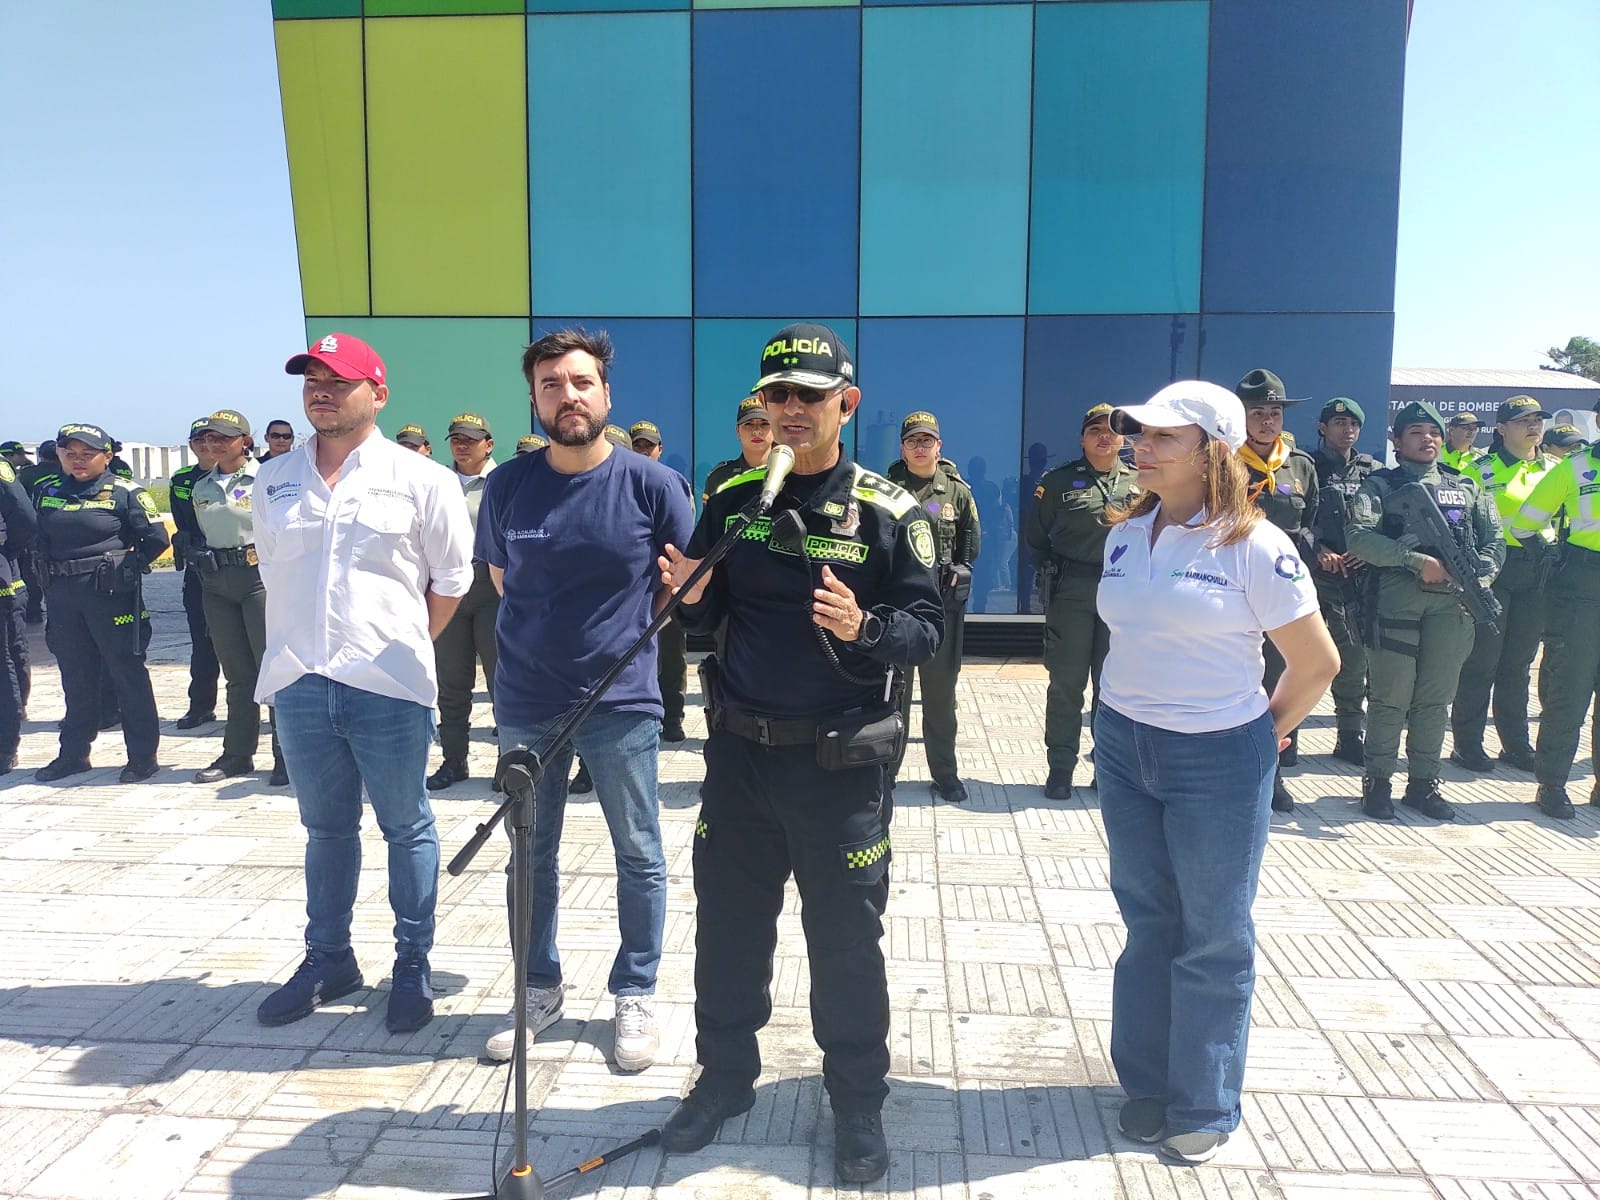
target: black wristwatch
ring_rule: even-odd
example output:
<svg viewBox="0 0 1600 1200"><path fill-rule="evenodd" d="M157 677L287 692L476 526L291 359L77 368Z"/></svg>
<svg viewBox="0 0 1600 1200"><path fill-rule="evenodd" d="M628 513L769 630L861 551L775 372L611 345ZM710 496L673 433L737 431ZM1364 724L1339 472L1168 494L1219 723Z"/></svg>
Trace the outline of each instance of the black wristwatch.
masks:
<svg viewBox="0 0 1600 1200"><path fill-rule="evenodd" d="M869 611L863 613L861 627L855 644L860 648L869 650L876 646L883 634L884 628L883 622L876 614Z"/></svg>

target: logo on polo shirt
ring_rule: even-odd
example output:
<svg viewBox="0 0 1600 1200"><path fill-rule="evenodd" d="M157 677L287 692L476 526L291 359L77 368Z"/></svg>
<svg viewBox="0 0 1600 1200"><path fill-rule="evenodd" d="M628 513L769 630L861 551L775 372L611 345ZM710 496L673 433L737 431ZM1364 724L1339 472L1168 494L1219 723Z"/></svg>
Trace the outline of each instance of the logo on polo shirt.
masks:
<svg viewBox="0 0 1600 1200"><path fill-rule="evenodd" d="M1201 571L1191 567L1172 571L1171 575L1172 579L1182 579L1222 587L1231 587L1230 581L1225 576L1212 572Z"/></svg>
<svg viewBox="0 0 1600 1200"><path fill-rule="evenodd" d="M1279 576L1292 582L1298 582L1306 577L1300 559L1293 555L1284 554L1277 557L1274 564L1275 573Z"/></svg>

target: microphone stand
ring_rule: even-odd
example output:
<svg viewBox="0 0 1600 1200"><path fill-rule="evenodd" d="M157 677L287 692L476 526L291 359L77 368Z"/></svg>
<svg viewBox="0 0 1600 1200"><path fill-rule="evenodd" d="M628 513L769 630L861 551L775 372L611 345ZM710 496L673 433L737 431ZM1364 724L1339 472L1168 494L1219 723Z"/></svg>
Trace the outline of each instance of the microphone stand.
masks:
<svg viewBox="0 0 1600 1200"><path fill-rule="evenodd" d="M536 820L535 792L550 760L571 741L575 730L592 711L631 661L645 648L682 604L684 598L732 549L749 525L773 503L764 493L741 510L687 580L679 587L635 642L588 691L583 700L547 735L542 751L517 746L501 755L496 773L504 785L508 797L447 864L450 876L461 876L500 822L506 819L512 834L512 948L515 980L513 1061L515 1098L513 1162L494 1193L477 1196L469 1200L542 1200L546 1189L532 1167L528 1147L525 963L533 916L529 871ZM660 1130L652 1130L641 1137L586 1162L550 1180L552 1188L659 1141Z"/></svg>

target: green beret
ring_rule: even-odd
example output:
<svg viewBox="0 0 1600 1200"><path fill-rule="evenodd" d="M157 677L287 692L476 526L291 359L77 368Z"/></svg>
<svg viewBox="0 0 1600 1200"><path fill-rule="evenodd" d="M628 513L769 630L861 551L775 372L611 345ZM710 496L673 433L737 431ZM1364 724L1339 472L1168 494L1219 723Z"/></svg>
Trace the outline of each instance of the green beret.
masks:
<svg viewBox="0 0 1600 1200"><path fill-rule="evenodd" d="M1327 421L1336 416L1351 416L1360 424L1365 424L1365 416L1364 411L1360 405L1352 399L1344 397L1336 397L1326 402L1319 415L1319 422Z"/></svg>
<svg viewBox="0 0 1600 1200"><path fill-rule="evenodd" d="M1436 409L1425 400L1410 401L1396 412L1391 425L1391 434L1396 434L1409 425L1431 422L1439 428L1442 436L1445 428L1445 422Z"/></svg>

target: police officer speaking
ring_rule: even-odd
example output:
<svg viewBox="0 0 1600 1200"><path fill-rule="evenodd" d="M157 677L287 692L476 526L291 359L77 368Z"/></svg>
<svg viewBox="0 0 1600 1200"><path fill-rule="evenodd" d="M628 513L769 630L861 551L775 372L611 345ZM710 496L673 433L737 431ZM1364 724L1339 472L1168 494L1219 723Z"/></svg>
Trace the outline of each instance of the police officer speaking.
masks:
<svg viewBox="0 0 1600 1200"><path fill-rule="evenodd" d="M918 668L921 684L924 742L934 792L949 803L965 802L968 793L958 774L955 747L957 732L956 689L961 667L965 606L971 589L972 569L980 550L980 526L975 499L953 463L941 456L942 444L937 420L931 412L919 411L906 416L901 425L902 458L889 466L886 477L907 490L927 513L937 536L939 585L945 608L945 634L935 658ZM911 696L909 672L901 706L909 728Z"/></svg>
<svg viewBox="0 0 1600 1200"><path fill-rule="evenodd" d="M770 1017L772 964L787 877L795 875L810 963L813 1031L824 1053L823 1078L834 1111L836 1176L843 1182L872 1182L889 1168L880 1112L887 1094L889 1001L881 944L890 855L883 782L904 734L894 689L899 672L931 660L942 637L944 614L934 570L938 551L926 514L903 488L849 461L839 435L862 401L848 351L832 328L802 323L780 330L763 349L758 382L779 445L793 448L796 463L771 518L758 518L716 569L687 596L682 618L689 632L709 633L727 616L725 652L703 676L709 711L705 778L693 852L697 906L695 1019L701 1077L663 1126L662 1147L672 1153L698 1150L710 1142L725 1119L752 1108L760 1063L757 1033ZM685 550L669 545L660 561L664 584L680 587L734 516L761 493L766 467L736 476L712 495Z"/></svg>
<svg viewBox="0 0 1600 1200"><path fill-rule="evenodd" d="M1346 547L1346 528L1350 502L1362 483L1381 466L1375 459L1354 449L1365 418L1363 408L1353 399L1337 397L1325 403L1319 415L1318 430L1322 445L1312 456L1320 489L1313 575L1322 615L1338 650L1342 664L1331 688L1335 712L1336 741L1332 756L1362 766L1368 664L1362 638L1361 601L1365 564Z"/></svg>
<svg viewBox="0 0 1600 1200"><path fill-rule="evenodd" d="M1462 662L1472 645L1474 620L1462 606L1462 585L1485 589L1504 561L1505 545L1493 504L1469 476L1439 463L1445 423L1427 402L1410 402L1396 413L1390 432L1398 465L1372 474L1356 491L1347 528L1348 549L1376 570L1375 585L1368 590L1369 706L1362 808L1369 816L1383 820L1394 817L1390 779L1397 767L1402 730L1407 730L1408 782L1402 803L1436 819L1452 819L1455 813L1439 792L1438 770L1448 707L1455 690ZM1422 485L1451 530L1443 545L1432 530L1401 514L1396 494L1411 483ZM1466 581L1445 566L1451 557L1461 564Z"/></svg>
<svg viewBox="0 0 1600 1200"><path fill-rule="evenodd" d="M119 782L137 783L157 773L158 719L144 654L151 632L142 597L142 575L170 543L153 502L141 487L110 472L114 440L96 425L70 422L55 437L63 474L41 481L35 500L48 597L47 644L58 660L66 705L58 756L34 775L45 783L91 770L89 751L100 725L100 679L104 666L120 704L128 760Z"/></svg>

